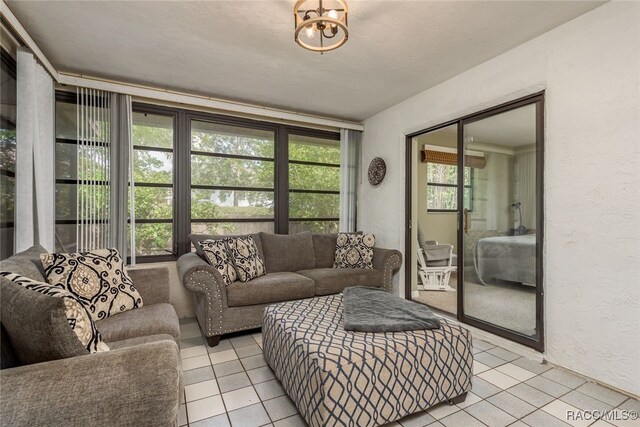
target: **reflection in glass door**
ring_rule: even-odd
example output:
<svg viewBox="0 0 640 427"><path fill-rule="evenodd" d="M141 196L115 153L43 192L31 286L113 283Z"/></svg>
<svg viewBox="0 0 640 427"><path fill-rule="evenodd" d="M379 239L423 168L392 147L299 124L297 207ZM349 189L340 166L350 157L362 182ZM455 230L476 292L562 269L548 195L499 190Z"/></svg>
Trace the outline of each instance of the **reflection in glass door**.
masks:
<svg viewBox="0 0 640 427"><path fill-rule="evenodd" d="M458 197L464 207L460 221L460 246L464 252L464 269L460 278L462 293L462 320L507 337L538 348L542 347L541 264L542 221L540 217L542 210L540 193L542 146L542 96L493 112L489 112L464 120L462 140L465 155L459 161L473 172L473 199Z"/></svg>

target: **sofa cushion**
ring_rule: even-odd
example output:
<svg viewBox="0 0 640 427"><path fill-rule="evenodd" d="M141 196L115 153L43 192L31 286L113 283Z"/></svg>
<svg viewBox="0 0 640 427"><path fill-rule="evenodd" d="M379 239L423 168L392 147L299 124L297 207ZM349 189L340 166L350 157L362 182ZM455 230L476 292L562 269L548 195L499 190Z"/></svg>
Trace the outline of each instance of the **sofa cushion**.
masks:
<svg viewBox="0 0 640 427"><path fill-rule="evenodd" d="M347 287L354 286L362 286L379 287L383 286L384 276L382 272L374 269L346 268L322 268L318 269L298 271L297 274L310 278L315 281L315 295L327 295L339 293Z"/></svg>
<svg viewBox="0 0 640 427"><path fill-rule="evenodd" d="M72 253L45 253L40 256L49 284L65 289L80 299L89 310L92 317L95 321L135 308L142 307L143 303L142 299L125 270L123 261L116 249L99 249L88 252Z"/></svg>
<svg viewBox="0 0 640 427"><path fill-rule="evenodd" d="M36 245L24 251L17 253L10 257L0 262L0 270L7 271L38 281L46 282L44 271L40 259L40 255L47 252L42 246Z"/></svg>
<svg viewBox="0 0 640 427"><path fill-rule="evenodd" d="M260 235L262 241L264 256L267 272L271 273L287 271L292 272L305 269L310 269L316 267L316 258L314 250L313 238L311 232L304 232L292 235L284 235L272 234L261 232Z"/></svg>
<svg viewBox="0 0 640 427"><path fill-rule="evenodd" d="M143 307L121 313L96 322L96 326L102 335L104 341L108 343L127 339L160 334L167 334L172 336L176 342L179 342L180 336L179 320L173 306L167 303L162 303Z"/></svg>
<svg viewBox="0 0 640 427"><path fill-rule="evenodd" d="M22 365L31 364L89 354L69 325L67 320L66 309L63 299L54 297L30 290L4 277L0 277L0 319L12 345L15 356Z"/></svg>
<svg viewBox="0 0 640 427"><path fill-rule="evenodd" d="M227 287L227 301L229 307L235 307L261 304L314 297L315 291L315 285L313 280L295 273L287 272L279 272L277 273L270 273L246 283L236 282Z"/></svg>
<svg viewBox="0 0 640 427"><path fill-rule="evenodd" d="M372 234L361 234L339 233L337 239L334 266L336 268L360 268L373 269L373 250L375 243L375 236Z"/></svg>
<svg viewBox="0 0 640 427"><path fill-rule="evenodd" d="M316 268L329 268L333 267L335 259L336 245L338 233L329 234L313 233L312 237L313 241L314 251L316 259Z"/></svg>
<svg viewBox="0 0 640 427"><path fill-rule="evenodd" d="M229 238L225 240L229 250L229 254L235 268L238 279L242 282L247 282L266 274L265 264L258 251L257 246L252 236L239 237Z"/></svg>
<svg viewBox="0 0 640 427"><path fill-rule="evenodd" d="M20 366L20 363L16 355L12 344L11 344L9 336L4 326L0 322L0 369L5 369Z"/></svg>
<svg viewBox="0 0 640 427"><path fill-rule="evenodd" d="M253 233L255 234L239 235L221 235L199 234L191 234L188 236L191 242L195 249L196 254L197 254L205 261L207 261L207 258L199 244L200 241L207 240L217 240L229 238L249 236L253 237L255 243L258 249L261 259L265 260L264 259L262 244L260 237L260 233Z"/></svg>
<svg viewBox="0 0 640 427"><path fill-rule="evenodd" d="M174 337L170 335L166 334L159 334L155 335L149 335L131 338L118 341L109 342L109 346L112 351L117 349L131 347L148 343L167 340L171 341L175 341Z"/></svg>
<svg viewBox="0 0 640 427"><path fill-rule="evenodd" d="M48 252L42 246L37 245L18 253L4 260L0 261L0 270L13 272L34 280L46 282L43 269L40 260L40 254ZM2 369L18 366L20 363L8 337L6 330L2 326L2 336L0 339L1 355L0 360Z"/></svg>
<svg viewBox="0 0 640 427"><path fill-rule="evenodd" d="M69 292L61 288L55 287L43 282L30 279L14 273L4 272L0 272L0 275L25 288L46 295L63 299L65 307L65 311L68 324L80 341L90 353L100 352L109 350L109 348L103 341L88 310L79 299Z"/></svg>
<svg viewBox="0 0 640 427"><path fill-rule="evenodd" d="M211 239L198 242L206 257L207 262L217 270L221 275L226 285L229 285L237 280L237 273L228 250L227 239Z"/></svg>

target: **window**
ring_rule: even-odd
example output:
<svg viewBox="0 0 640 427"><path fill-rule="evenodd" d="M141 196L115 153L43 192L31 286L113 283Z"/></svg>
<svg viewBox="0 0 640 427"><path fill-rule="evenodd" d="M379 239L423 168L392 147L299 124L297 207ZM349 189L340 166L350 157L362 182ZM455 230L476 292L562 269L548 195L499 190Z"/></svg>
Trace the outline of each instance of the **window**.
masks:
<svg viewBox="0 0 640 427"><path fill-rule="evenodd" d="M0 99L0 195L2 202L0 208L0 259L4 259L12 255L14 251L15 212L16 142L16 64L14 60L6 51L2 50L0 79L1 83Z"/></svg>
<svg viewBox="0 0 640 427"><path fill-rule="evenodd" d="M174 208L175 204L174 183L174 131L176 115L170 114L156 114L153 109L135 107L132 119L135 219L135 233L136 257L154 256L159 257L168 255L173 256L176 252L174 241Z"/></svg>
<svg viewBox="0 0 640 427"><path fill-rule="evenodd" d="M339 223L340 176L339 133L309 129L133 102L132 130L133 144L133 173L135 218L135 241L136 261L151 262L173 259L191 250L188 235L192 233L221 234L247 234L261 231L284 234L304 231L337 232ZM75 251L77 216L81 209L79 196L98 197L106 192L108 176L82 182L82 191L78 193L78 163L104 162L109 142L101 141L93 146L77 140L77 110L75 93L57 92L56 97L56 231L58 250ZM103 218L102 224L108 224L108 218Z"/></svg>
<svg viewBox="0 0 640 427"><path fill-rule="evenodd" d="M275 232L275 131L217 123L198 119L191 121L191 150L190 155L191 177L191 232L211 234L241 234L254 233L260 231Z"/></svg>
<svg viewBox="0 0 640 427"><path fill-rule="evenodd" d="M303 231L322 232L326 233L337 232L339 227L340 177L340 145L339 140L290 134L288 143L289 175L289 233L295 233Z"/></svg>
<svg viewBox="0 0 640 427"><path fill-rule="evenodd" d="M457 166L428 162L427 167L427 209L431 212L457 212ZM464 190L465 206L469 206L469 210L472 210L473 174L473 169L469 167L465 167L464 182Z"/></svg>
<svg viewBox="0 0 640 427"><path fill-rule="evenodd" d="M77 248L77 224L85 218L91 217L98 218L96 227L80 238L89 238L100 235L98 227L107 227L109 219L106 215L109 211L100 203L93 203L91 212L84 210L82 200L94 199L108 201L108 177L104 175L105 170L104 165L109 162L109 154L105 123L106 113L105 108L97 109L99 113L94 117L90 118L97 142L91 142L77 139L77 117L78 111L76 94L68 92L56 92L56 100L55 189L55 216L56 250L66 252L75 252ZM107 105L107 99L93 99L94 105ZM84 176L85 180L80 182Z"/></svg>

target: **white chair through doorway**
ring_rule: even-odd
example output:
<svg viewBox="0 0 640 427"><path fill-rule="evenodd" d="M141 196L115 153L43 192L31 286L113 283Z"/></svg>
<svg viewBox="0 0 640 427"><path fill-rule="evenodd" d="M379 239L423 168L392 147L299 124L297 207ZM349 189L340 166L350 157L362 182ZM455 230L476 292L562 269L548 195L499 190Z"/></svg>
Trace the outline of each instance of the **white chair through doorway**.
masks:
<svg viewBox="0 0 640 427"><path fill-rule="evenodd" d="M421 282L423 290L436 291L456 291L449 284L451 273L457 270L457 265L453 263L454 257L452 244L440 244L436 241L426 241L425 244L421 244L418 249L418 272Z"/></svg>

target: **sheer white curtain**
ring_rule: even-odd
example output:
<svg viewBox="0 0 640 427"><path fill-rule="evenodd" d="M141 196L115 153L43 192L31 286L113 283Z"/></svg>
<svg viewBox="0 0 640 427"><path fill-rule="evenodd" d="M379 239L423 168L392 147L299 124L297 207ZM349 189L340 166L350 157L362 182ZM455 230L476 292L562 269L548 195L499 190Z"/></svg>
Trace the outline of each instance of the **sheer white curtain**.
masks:
<svg viewBox="0 0 640 427"><path fill-rule="evenodd" d="M52 79L42 66L38 64L32 53L27 49L19 48L17 52L17 76L16 157L16 207L15 248L16 252L27 249L35 244L39 244L49 251L53 251L55 247L55 195L54 156L55 152L54 127L54 84Z"/></svg>
<svg viewBox="0 0 640 427"><path fill-rule="evenodd" d="M110 134L111 160L110 176L111 182L111 214L110 223L111 245L119 250L120 254L125 258L130 246L131 265L135 265L135 235L133 231L135 226L133 179L129 180L130 173L133 173L132 112L131 96L112 93L110 97L111 113L111 130ZM131 219L131 232L128 236L128 218Z"/></svg>
<svg viewBox="0 0 640 427"><path fill-rule="evenodd" d="M361 135L361 131L342 129L341 131L340 192L340 219L339 230L345 232L351 232L356 231L357 184L359 158Z"/></svg>
<svg viewBox="0 0 640 427"><path fill-rule="evenodd" d="M521 202L522 221L522 225L530 229L536 229L536 150L516 154L514 162L515 180L515 201ZM514 228L520 225L518 216L516 215Z"/></svg>

